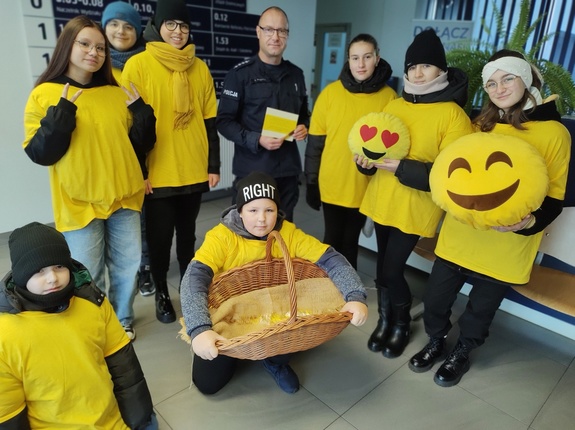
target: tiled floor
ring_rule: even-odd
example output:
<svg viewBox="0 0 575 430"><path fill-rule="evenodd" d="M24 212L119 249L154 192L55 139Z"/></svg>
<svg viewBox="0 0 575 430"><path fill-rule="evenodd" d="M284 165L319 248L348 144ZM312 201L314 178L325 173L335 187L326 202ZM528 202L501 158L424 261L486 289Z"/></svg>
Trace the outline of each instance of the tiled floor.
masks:
<svg viewBox="0 0 575 430"><path fill-rule="evenodd" d="M179 323L163 324L155 320L153 297L137 297L135 305L137 338L134 344L148 381L162 430L215 429L245 429L344 430L399 429L556 430L575 429L575 342L503 312L498 313L486 344L472 354L472 366L459 385L451 388L440 388L433 381L433 372L415 374L408 369L407 362L426 342L422 320L413 322L412 341L403 355L395 360L367 350L366 341L377 319L373 284L375 253L362 250L359 265L360 274L369 290L370 318L362 328L349 326L339 336L315 349L297 354L291 364L300 377L302 388L294 395L283 394L258 362L247 362L241 366L231 383L214 396L203 396L190 383L191 356L187 345L177 337ZM229 204L229 198L204 202L198 221L198 245L206 231L218 222L220 212ZM300 228L321 238L323 234L322 216L305 206L303 195L294 219ZM420 297L426 274L410 269L408 275L415 296ZM10 268L6 234L0 236L0 270L3 274ZM179 312L177 265L173 262L170 279L173 300ZM465 297L460 297L453 316L455 322L465 305ZM452 345L457 331L457 324L447 341Z"/></svg>

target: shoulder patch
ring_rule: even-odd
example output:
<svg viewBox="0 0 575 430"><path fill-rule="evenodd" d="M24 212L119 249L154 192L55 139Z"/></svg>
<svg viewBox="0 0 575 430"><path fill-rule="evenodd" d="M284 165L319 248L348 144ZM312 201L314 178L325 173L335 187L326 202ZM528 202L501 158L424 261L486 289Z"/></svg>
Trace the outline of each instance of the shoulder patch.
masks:
<svg viewBox="0 0 575 430"><path fill-rule="evenodd" d="M241 62L234 66L234 70L237 70L242 68L248 65L253 63L253 61L252 57Z"/></svg>
<svg viewBox="0 0 575 430"><path fill-rule="evenodd" d="M226 89L225 88L222 92L222 95L228 96L232 98L238 98L238 93L235 91L230 90Z"/></svg>

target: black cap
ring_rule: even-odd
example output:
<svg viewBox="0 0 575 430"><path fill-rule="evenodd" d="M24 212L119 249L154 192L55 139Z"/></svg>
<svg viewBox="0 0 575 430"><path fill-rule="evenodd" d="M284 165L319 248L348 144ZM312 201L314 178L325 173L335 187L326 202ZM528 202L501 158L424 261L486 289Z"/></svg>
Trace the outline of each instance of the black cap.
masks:
<svg viewBox="0 0 575 430"><path fill-rule="evenodd" d="M173 20L182 21L185 23L189 24L190 20L187 7L183 0L158 0L154 17L154 25L158 31L165 20Z"/></svg>
<svg viewBox="0 0 575 430"><path fill-rule="evenodd" d="M279 208L280 199L276 181L269 175L263 172L253 172L239 181L236 186L237 190L236 205L238 213L244 205L254 200L258 199L267 198L273 200Z"/></svg>
<svg viewBox="0 0 575 430"><path fill-rule="evenodd" d="M428 64L433 65L444 71L447 71L447 62L444 48L441 41L433 29L429 29L421 32L416 36L406 52L405 58L404 71L407 74L409 67L419 64Z"/></svg>
<svg viewBox="0 0 575 430"><path fill-rule="evenodd" d="M74 268L70 250L63 235L53 228L37 222L33 222L20 228L15 229L10 236L8 241L10 256L12 264L12 277L17 286L25 287L29 279L42 268L55 265L61 265L67 267L71 272Z"/></svg>

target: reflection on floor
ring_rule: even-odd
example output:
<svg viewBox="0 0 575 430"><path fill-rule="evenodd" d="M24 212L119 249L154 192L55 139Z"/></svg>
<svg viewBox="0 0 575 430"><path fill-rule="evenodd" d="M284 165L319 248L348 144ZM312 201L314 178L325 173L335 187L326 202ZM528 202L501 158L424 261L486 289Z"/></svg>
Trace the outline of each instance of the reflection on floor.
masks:
<svg viewBox="0 0 575 430"><path fill-rule="evenodd" d="M190 383L191 356L188 345L177 337L179 323L163 324L155 319L153 296L144 298L138 295L135 302L137 339L134 344L148 381L162 430L218 429L370 430L374 429L559 430L575 428L575 363L575 342L500 311L492 327L490 337L484 346L472 354L472 366L458 386L440 389L433 381L433 371L421 374L412 373L407 366L408 359L426 343L422 320L414 321L411 342L401 357L390 360L366 348L367 339L377 319L374 289L375 253L362 249L358 269L369 291L370 316L365 326L358 328L350 326L334 339L312 350L297 354L292 363L303 385L298 393L291 395L281 392L259 362L243 362L230 384L214 396L203 396ZM206 232L218 222L220 213L229 203L229 198L204 202L198 221L198 245ZM323 235L323 220L320 214L306 206L303 195L295 216L297 226L321 239ZM415 297L420 298L427 274L410 269L407 275ZM174 304L181 315L177 287L179 277L174 254L169 280ZM0 236L0 271L4 274L10 267L7 245L8 233ZM465 305L465 297L459 297L452 320L455 326L447 341L452 346L457 335L457 320Z"/></svg>

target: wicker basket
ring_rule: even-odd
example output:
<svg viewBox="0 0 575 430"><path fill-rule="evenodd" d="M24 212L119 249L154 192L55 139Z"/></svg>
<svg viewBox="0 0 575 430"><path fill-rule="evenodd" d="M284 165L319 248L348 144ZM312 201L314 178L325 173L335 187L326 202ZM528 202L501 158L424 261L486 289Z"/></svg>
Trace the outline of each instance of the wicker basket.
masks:
<svg viewBox="0 0 575 430"><path fill-rule="evenodd" d="M327 274L316 265L306 260L290 257L289 252L280 234L274 231L268 235L265 258L225 272L216 277L210 287L208 295L208 308L217 308L229 298L260 289L285 284L289 286L290 315L289 319L251 333L226 340L215 342L220 354L242 359L258 360L277 355L306 350L319 345L338 335L349 323L352 317L351 313L343 312L301 316L297 315L296 281L315 278L327 278ZM274 240L278 242L284 258L272 258L271 248Z"/></svg>

